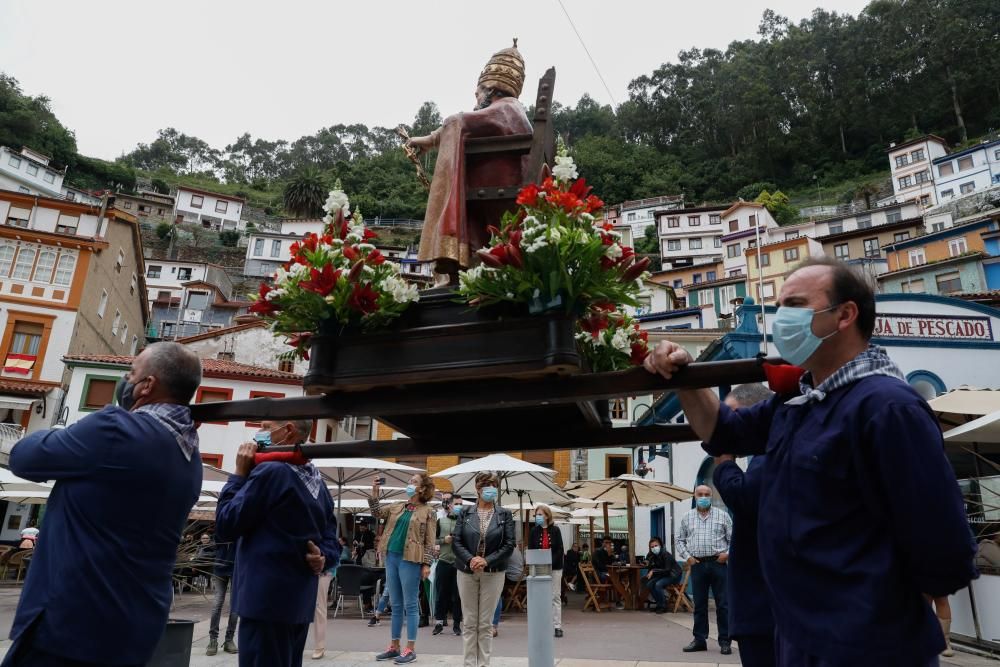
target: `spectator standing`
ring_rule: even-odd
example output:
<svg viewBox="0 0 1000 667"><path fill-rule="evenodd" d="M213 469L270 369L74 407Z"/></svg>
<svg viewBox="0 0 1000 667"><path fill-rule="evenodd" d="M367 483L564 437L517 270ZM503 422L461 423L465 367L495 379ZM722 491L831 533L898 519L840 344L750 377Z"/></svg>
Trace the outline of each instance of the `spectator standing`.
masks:
<svg viewBox="0 0 1000 667"><path fill-rule="evenodd" d="M696 507L688 511L683 517L676 542L678 555L691 569L691 583L695 607L694 614L693 641L682 651L691 652L707 650L709 623L708 595L710 590L715 601L720 651L724 656L732 653L728 628L729 622L727 602L727 572L726 565L732 532L732 520L727 512L713 506L713 493L711 488L701 484L695 490Z"/></svg>
<svg viewBox="0 0 1000 667"><path fill-rule="evenodd" d="M217 542L215 546L213 564L213 577L214 595L209 632L209 643L205 653L210 656L218 653L218 641L221 617L227 594L232 582L236 552L236 543L231 542ZM234 641L236 630L238 626L238 615L233 612L232 595L230 599L229 614L223 646L224 652L234 654L238 651L237 647Z"/></svg>
<svg viewBox="0 0 1000 667"><path fill-rule="evenodd" d="M331 497L319 472L312 464L289 456L290 461L270 460L273 456L263 452L257 464L258 442L263 446L301 444L312 430L312 420L265 421L254 442L243 443L238 450L235 470L221 492L217 508L216 533L220 540L238 540L234 582L233 610L240 615L239 636L239 667L297 667L301 665L309 625L314 616L319 576L329 564L339 562L340 550Z"/></svg>
<svg viewBox="0 0 1000 667"><path fill-rule="evenodd" d="M552 584L553 602L552 616L555 638L563 637L562 620L562 590L561 586L564 564L564 550L561 531L554 525L552 513L549 507L545 505L538 505L535 511L535 525L530 532L529 543L529 549L551 549L552 567Z"/></svg>
<svg viewBox="0 0 1000 667"><path fill-rule="evenodd" d="M416 660L415 645L419 620L419 595L423 582L429 577L436 532L436 513L427 503L433 498L435 489L432 479L424 473L417 473L410 478L406 491L408 501L381 507L379 477L373 481L372 496L369 502L374 517L385 519L385 528L378 549L385 566L392 610L391 625L391 643L388 649L375 657L379 661L393 660L397 664L405 664ZM404 616L407 624L407 646L401 650L400 646Z"/></svg>
<svg viewBox="0 0 1000 667"><path fill-rule="evenodd" d="M336 574L339 564L350 561L352 555L345 537L341 534L338 538L341 551L339 561L326 569L320 576L317 588L317 595L313 623L314 648L311 659L317 660L323 658L325 654L325 638L328 610L328 598L331 584Z"/></svg>
<svg viewBox="0 0 1000 667"><path fill-rule="evenodd" d="M773 325L774 342L781 357L806 372L767 402L735 411L721 404L712 390L685 390L678 393L686 417L710 454L756 455L766 452L758 517L759 554L776 624L777 664L900 667L936 665L945 645L939 622L923 596L941 597L963 588L977 575L973 562L974 548L958 483L944 451L940 428L928 404L907 382L883 349L870 343L876 320L875 297L868 283L848 265L831 259L813 258L803 263L784 280ZM649 371L668 377L692 361L690 354L674 343L662 341L644 363Z"/></svg>
<svg viewBox="0 0 1000 667"><path fill-rule="evenodd" d="M452 546L454 528L457 522L457 515L461 512L462 498L446 494L443 501L444 516L437 518L437 535L436 542L440 549L435 572L435 591L436 621L433 635L440 634L447 623L449 610L452 617L454 635L461 635L462 610L457 583L457 572L454 552Z"/></svg>
<svg viewBox="0 0 1000 667"><path fill-rule="evenodd" d="M14 640L3 662L4 667L145 665L165 629L172 597L172 573L185 521L200 492L202 473L197 434L188 405L202 379L199 359L181 344L164 342L149 345L136 357L116 390L117 406L108 406L63 429L36 431L13 445L8 465L14 474L33 481L55 480L45 513L46 537L36 546L9 636Z"/></svg>
<svg viewBox="0 0 1000 667"><path fill-rule="evenodd" d="M366 523L361 523L358 525L356 538L358 545L356 560L357 564L361 564L366 552L375 550L375 533L370 529Z"/></svg>
<svg viewBox="0 0 1000 667"><path fill-rule="evenodd" d="M459 515L452 544L459 570L458 584L462 606L464 667L489 667L493 638L492 617L501 595L508 561L515 549L515 526L511 511L498 506L499 478L494 472L482 472L474 478L479 501Z"/></svg>
<svg viewBox="0 0 1000 667"><path fill-rule="evenodd" d="M978 545L975 563L979 567L1000 569L1000 532L990 538L983 539Z"/></svg>
<svg viewBox="0 0 1000 667"><path fill-rule="evenodd" d="M665 590L668 586L680 583L683 576L683 570L670 552L663 548L662 541L655 537L649 540L649 552L646 557L648 572L642 583L656 601L655 613L660 614L666 612L667 599Z"/></svg>
<svg viewBox="0 0 1000 667"><path fill-rule="evenodd" d="M774 622L758 555L757 529L761 479L766 459L765 454L752 457L745 474L730 455L717 458L713 477L715 486L730 512L733 520L732 538L727 566L727 603L729 608L730 634L739 644L740 657L745 667L770 667L775 665ZM736 386L725 398L725 404L732 409L745 408L770 399L773 393L760 383Z"/></svg>

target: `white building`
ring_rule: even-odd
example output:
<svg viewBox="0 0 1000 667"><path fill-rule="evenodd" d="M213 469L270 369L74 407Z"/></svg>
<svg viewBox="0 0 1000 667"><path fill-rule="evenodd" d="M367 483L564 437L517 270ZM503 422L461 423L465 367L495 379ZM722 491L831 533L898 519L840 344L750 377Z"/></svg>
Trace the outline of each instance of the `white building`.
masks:
<svg viewBox="0 0 1000 667"><path fill-rule="evenodd" d="M202 361L203 380L192 402L197 403L265 397L294 397L303 395L302 378L297 374L205 357ZM65 404L68 409L66 424L71 424L87 415L115 401L114 395L116 383L128 370L132 361L132 356L96 355L68 355L63 359L71 372ZM239 445L251 440L260 423L238 421L225 423L202 423L198 430L202 460L230 472L234 470L236 454Z"/></svg>
<svg viewBox="0 0 1000 667"><path fill-rule="evenodd" d="M815 222L814 234L816 238L836 234L860 230L919 217L921 213L921 209L914 200L909 200L902 203L896 203L878 207L865 211L855 212L817 220Z"/></svg>
<svg viewBox="0 0 1000 667"><path fill-rule="evenodd" d="M892 143L887 150L890 165L892 186L896 201L901 202L915 198L922 209L936 205L938 201L935 190L935 175L931 168L934 160L947 154L947 141L935 135L926 135L919 138L898 144Z"/></svg>
<svg viewBox="0 0 1000 667"><path fill-rule="evenodd" d="M223 267L210 263L175 260L166 260L147 258L146 271L146 280L148 300L151 306L156 301L168 301L184 296L186 283L202 282L216 287L224 299L232 299L233 283Z"/></svg>
<svg viewBox="0 0 1000 667"><path fill-rule="evenodd" d="M39 195L56 198L63 198L63 182L67 169L58 170L50 165L51 157L23 147L19 153L6 146L0 146L0 188L26 194Z"/></svg>
<svg viewBox="0 0 1000 667"><path fill-rule="evenodd" d="M723 253L721 240L725 233L722 216L729 206L724 205L693 208L675 208L654 211L660 245L660 251L664 269L669 269L692 265L717 262Z"/></svg>
<svg viewBox="0 0 1000 667"><path fill-rule="evenodd" d="M70 201L77 202L93 206L100 206L102 203L102 198L84 189L64 184L61 188L62 197Z"/></svg>
<svg viewBox="0 0 1000 667"><path fill-rule="evenodd" d="M1000 140L994 140L957 152L942 156L933 160L933 168L935 172L935 188L938 202L946 202L951 199L983 191L992 187L1000 186Z"/></svg>
<svg viewBox="0 0 1000 667"><path fill-rule="evenodd" d="M619 218L613 223L631 226L633 240L643 237L647 227L656 224L657 212L664 209L679 209L684 207L683 195L665 195L643 199L626 201L612 208Z"/></svg>
<svg viewBox="0 0 1000 667"><path fill-rule="evenodd" d="M242 198L189 187L181 186L177 191L173 213L175 222L195 223L216 230L244 230L247 222L242 219L242 211L246 201Z"/></svg>
<svg viewBox="0 0 1000 667"><path fill-rule="evenodd" d="M249 235L244 270L244 275L268 277L290 259L292 244L301 241L304 235L311 233L322 234L325 225L321 219L290 219L282 221L279 232L257 231ZM433 278L433 263L418 260L416 249L383 245L375 238L376 247L387 259L400 264L402 276L414 282L431 282Z"/></svg>
<svg viewBox="0 0 1000 667"><path fill-rule="evenodd" d="M766 208L758 203L741 201L734 204L722 213L722 222L724 233L720 240L723 252L723 267L726 277L747 275L745 249L756 246L758 233L763 243L769 231L778 227L777 223Z"/></svg>

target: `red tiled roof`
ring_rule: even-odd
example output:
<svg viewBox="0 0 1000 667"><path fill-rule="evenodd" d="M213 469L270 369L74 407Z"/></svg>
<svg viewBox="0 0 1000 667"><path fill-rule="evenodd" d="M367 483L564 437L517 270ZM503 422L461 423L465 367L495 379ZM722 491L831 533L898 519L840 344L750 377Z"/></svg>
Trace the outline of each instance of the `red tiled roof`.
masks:
<svg viewBox="0 0 1000 667"><path fill-rule="evenodd" d="M55 388L59 387L60 383L28 380L21 380L5 378L0 378L0 393L4 393L27 394L40 396Z"/></svg>
<svg viewBox="0 0 1000 667"><path fill-rule="evenodd" d="M258 380L269 382L277 382L285 384L298 384L303 379L300 375L273 369L211 358L202 358L201 363L204 377ZM67 362L87 362L121 366L126 367L131 365L133 357L125 355L66 355L62 359Z"/></svg>

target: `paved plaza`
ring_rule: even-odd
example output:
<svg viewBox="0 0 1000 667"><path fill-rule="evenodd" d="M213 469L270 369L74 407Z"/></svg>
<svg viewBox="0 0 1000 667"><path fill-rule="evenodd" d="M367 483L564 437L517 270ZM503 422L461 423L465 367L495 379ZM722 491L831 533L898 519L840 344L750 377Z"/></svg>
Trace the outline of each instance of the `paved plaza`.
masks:
<svg viewBox="0 0 1000 667"><path fill-rule="evenodd" d="M722 656L715 641L710 639L708 652L684 654L681 649L691 641L692 616L688 614L656 614L630 611L580 612L584 597L575 593L563 613L565 636L554 641L557 667L715 667L739 664L738 651L730 656ZM350 614L328 620L327 651L323 660L310 660L313 639L310 635L304 664L328 667L376 665L373 656L388 644L389 632L388 620L378 627L370 628L358 616L356 607L348 605ZM191 667L237 667L237 656L220 653L212 658L203 655L207 644L211 600L196 594L188 593L178 599L172 617L196 620ZM495 641L493 666L498 667L527 667L527 618L522 612L505 615L500 627L500 635ZM461 639L447 631L437 636L432 636L429 628L421 628L417 643L418 663L437 665L461 665ZM12 621L20 590L16 587L2 587L0 591L0 630L5 636ZM956 657L942 660L942 666L996 667L1000 662L959 652ZM0 642L0 657L5 653L10 642L5 639ZM713 610L712 637L715 631Z"/></svg>

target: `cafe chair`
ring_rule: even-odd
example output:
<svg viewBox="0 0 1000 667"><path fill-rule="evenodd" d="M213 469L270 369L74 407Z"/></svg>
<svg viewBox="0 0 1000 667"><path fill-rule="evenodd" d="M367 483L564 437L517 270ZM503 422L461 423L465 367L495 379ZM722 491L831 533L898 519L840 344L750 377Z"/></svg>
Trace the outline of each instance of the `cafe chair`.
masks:
<svg viewBox="0 0 1000 667"><path fill-rule="evenodd" d="M586 611L591 608L600 613L604 608L609 609L614 607L610 597L611 584L607 583L602 583L592 565L588 563L580 563L579 570L580 575L577 581L582 581L587 598L582 611Z"/></svg>
<svg viewBox="0 0 1000 667"><path fill-rule="evenodd" d="M370 592L374 595L374 585L362 586L362 580L367 568L357 565L340 565L337 570L337 604L334 610L334 619L343 607L345 597L356 597L357 599L362 618L366 618L363 602L363 594Z"/></svg>
<svg viewBox="0 0 1000 667"><path fill-rule="evenodd" d="M684 568L684 573L680 584L672 584L665 589L668 596L668 606L672 598L673 602L672 613L677 613L679 608L683 606L686 611L693 612L694 607L686 592L690 575L690 568Z"/></svg>
<svg viewBox="0 0 1000 667"><path fill-rule="evenodd" d="M505 585L508 586L507 602L504 608L504 612L510 612L512 607L516 607L518 611L526 612L526 604L525 571L522 571L521 577L515 583L506 582Z"/></svg>

